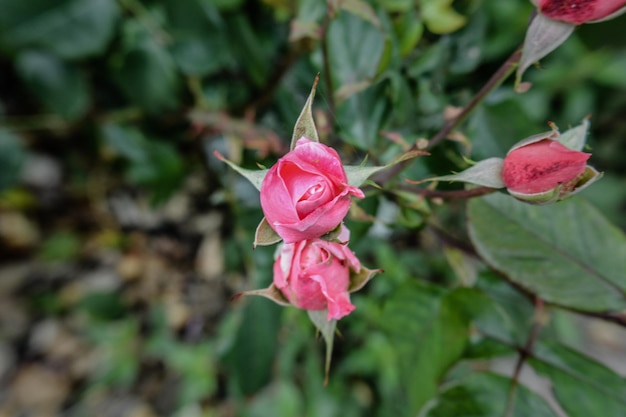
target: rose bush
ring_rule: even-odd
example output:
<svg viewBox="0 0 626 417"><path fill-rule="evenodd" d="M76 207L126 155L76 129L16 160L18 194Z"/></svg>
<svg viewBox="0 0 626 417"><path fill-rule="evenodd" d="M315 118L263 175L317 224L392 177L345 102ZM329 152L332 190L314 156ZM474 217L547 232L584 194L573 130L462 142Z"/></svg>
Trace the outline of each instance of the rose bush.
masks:
<svg viewBox="0 0 626 417"><path fill-rule="evenodd" d="M546 138L538 141L513 147L508 153L504 159L502 170L502 179L509 193L517 198L532 202L541 203L551 202L562 198L570 194L586 181L584 175L587 168L587 161L591 154L570 149L558 141Z"/></svg>
<svg viewBox="0 0 626 417"><path fill-rule="evenodd" d="M303 137L299 139L293 150L285 155L269 170L262 183L260 193L260 202L267 221L274 231L287 243L317 238L336 228L347 214L351 203L351 196L363 198L364 194L359 188L349 185L345 172L338 154L334 149Z"/></svg>
<svg viewBox="0 0 626 417"><path fill-rule="evenodd" d="M327 320L340 319L356 309L350 302L349 290L351 273L360 273L361 266L359 261L346 245L319 239L301 241L291 244L287 243L283 245L274 264L274 284L282 293L292 305L305 310L321 310L328 309Z"/></svg>

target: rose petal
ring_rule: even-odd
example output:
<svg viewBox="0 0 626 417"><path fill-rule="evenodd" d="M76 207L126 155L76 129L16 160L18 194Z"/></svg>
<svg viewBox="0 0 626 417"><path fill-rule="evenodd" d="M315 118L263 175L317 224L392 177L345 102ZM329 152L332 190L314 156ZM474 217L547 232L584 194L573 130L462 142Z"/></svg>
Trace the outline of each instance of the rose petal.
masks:
<svg viewBox="0 0 626 417"><path fill-rule="evenodd" d="M539 12L552 19L557 20L578 25L591 21L599 20L611 15L626 5L626 0L539 0Z"/></svg>

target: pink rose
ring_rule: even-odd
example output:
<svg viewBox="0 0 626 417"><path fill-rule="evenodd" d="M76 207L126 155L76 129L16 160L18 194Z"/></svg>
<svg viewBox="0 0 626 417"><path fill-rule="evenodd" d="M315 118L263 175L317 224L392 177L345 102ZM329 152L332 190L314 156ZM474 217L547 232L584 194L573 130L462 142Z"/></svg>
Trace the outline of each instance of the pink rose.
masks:
<svg viewBox="0 0 626 417"><path fill-rule="evenodd" d="M292 305L305 310L319 310L328 309L327 320L339 319L353 311L355 307L350 303L349 290L351 272L359 273L361 269L360 262L352 252L345 245L318 239L301 241L293 244L283 244L279 255L274 264L274 285L279 289Z"/></svg>
<svg viewBox="0 0 626 417"><path fill-rule="evenodd" d="M551 19L562 21L576 25L605 19L617 12L626 5L626 0L533 0L542 14Z"/></svg>
<svg viewBox="0 0 626 417"><path fill-rule="evenodd" d="M262 208L268 223L286 243L317 238L337 227L347 214L351 203L350 195L363 198L364 194L359 188L349 185L341 160L334 149L306 138L300 138L293 150L282 157L268 172L261 185L260 198Z"/></svg>
<svg viewBox="0 0 626 417"><path fill-rule="evenodd" d="M569 149L558 141L550 139L544 139L539 141L511 149L505 158L502 171L503 180L508 190L514 194L521 195L534 195L549 192L558 188L558 196L561 197L573 190L585 172L590 154Z"/></svg>

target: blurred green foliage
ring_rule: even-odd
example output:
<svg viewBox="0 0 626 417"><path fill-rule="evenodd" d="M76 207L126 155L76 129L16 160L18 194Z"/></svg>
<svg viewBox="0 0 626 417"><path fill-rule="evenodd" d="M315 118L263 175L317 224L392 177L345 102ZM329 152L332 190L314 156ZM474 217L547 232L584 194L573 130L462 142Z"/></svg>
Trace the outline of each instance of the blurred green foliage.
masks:
<svg viewBox="0 0 626 417"><path fill-rule="evenodd" d="M420 138L431 138L446 122L446 113L464 106L523 40L532 5L530 1L366 0L0 0L0 217L0 259L7 264L17 261L36 265L3 295L18 305L24 331L2 331L4 349L29 346L4 375L1 398L10 398L25 365L36 361L63 369L68 392L45 415L148 415L205 416L413 416L500 416L509 405L511 416L552 416L554 411L544 398L521 383L515 391L511 373L485 372L494 357L517 361L538 319L545 327L529 363L538 373L553 379L555 397L569 415L619 416L625 406L625 378L577 351L585 347L574 313L550 304L542 317L535 317L535 288L519 290L478 260L466 232L465 202L432 200L399 189L404 177L419 179L465 169L468 161L503 155L515 141L547 129L547 120L566 128L591 113L590 160L606 177L582 194L608 219L625 229L626 167L621 160L626 153L626 31L623 19L581 27L564 45L526 73L533 89L522 95L514 93L510 79L491 93L447 141L414 161L382 190L368 189L367 199L357 202L348 223L352 233L351 247L367 266L386 270L352 298L358 310L339 322L329 384L323 387L323 344L303 311L280 308L261 298L229 302L234 293L270 284L274 248L252 248L254 229L262 217L256 190L212 155L215 149L245 168L268 167L288 149L292 129L317 73L322 75L313 109L321 141L337 148L345 163L387 164ZM77 340L91 347L86 366L72 355L36 352L28 336L44 318L61 322ZM484 229L512 227L481 212L486 217ZM623 248L623 234L615 228L616 254ZM11 401L0 401L0 412L11 413ZM22 406L30 413L37 411L35 400ZM121 407L117 414L106 407L109 400ZM112 274L87 278L103 268ZM568 307L557 294L554 304Z"/></svg>

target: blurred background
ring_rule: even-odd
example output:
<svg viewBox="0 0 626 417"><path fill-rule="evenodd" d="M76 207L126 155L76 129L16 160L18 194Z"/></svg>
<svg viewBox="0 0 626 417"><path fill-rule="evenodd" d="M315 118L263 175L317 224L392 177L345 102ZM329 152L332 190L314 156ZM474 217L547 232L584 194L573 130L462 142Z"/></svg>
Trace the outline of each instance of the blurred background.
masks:
<svg viewBox="0 0 626 417"><path fill-rule="evenodd" d="M230 300L237 293L270 284L274 247L252 248L254 229L262 217L257 190L211 154L216 149L243 167L269 166L287 151L293 126L318 72L322 75L313 109L322 141L338 149L345 163L358 164L367 156L375 164L387 163L418 139L431 137L459 106L463 106L522 42L532 7L530 1L296 0L0 0L0 416L91 416L95 417L210 416L331 416L406 415L402 366L420 355L421 344L404 338L413 316L419 318L419 295L480 279L500 291L527 327L533 303L489 274L468 252L464 226L464 203L391 192L405 177L415 179L458 171L467 166L464 156L475 160L504 155L511 145L527 136L547 130L548 120L565 130L591 114L590 162L606 176L582 195L620 228L626 228L626 15L606 23L581 26L565 44L524 75L534 86L526 95L514 94L511 79L493 92L452 137L425 158L419 158L382 190L369 189L367 198L355 205L348 222L352 233L351 247L366 266L386 270L351 298L358 309L339 323L329 386L323 387L323 345L304 311L279 307L264 299ZM605 322L588 323L566 311L554 310L549 330L626 375L623 331ZM407 284L420 294L399 313L388 301L406 294Z"/></svg>

